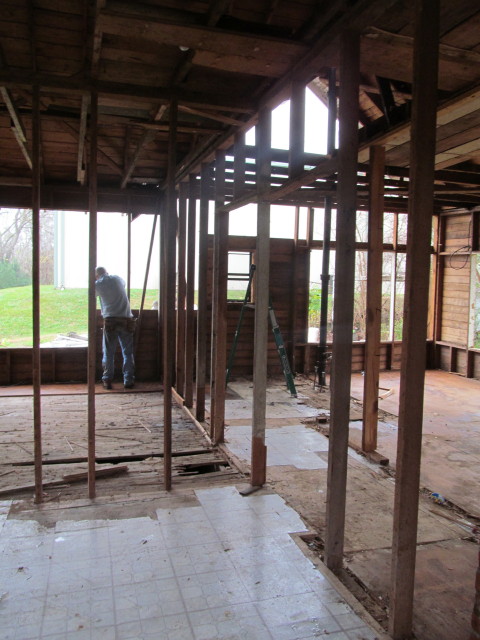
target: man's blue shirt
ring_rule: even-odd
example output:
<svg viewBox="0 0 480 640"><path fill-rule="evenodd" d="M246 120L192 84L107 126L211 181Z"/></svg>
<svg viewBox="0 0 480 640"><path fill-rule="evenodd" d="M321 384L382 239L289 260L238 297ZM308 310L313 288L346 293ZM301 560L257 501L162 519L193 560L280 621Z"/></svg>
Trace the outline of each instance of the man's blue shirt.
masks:
<svg viewBox="0 0 480 640"><path fill-rule="evenodd" d="M95 286L96 292L100 299L102 315L104 318L111 317L115 317L119 318L124 317L130 318L132 315L128 298L126 293L124 280L118 276L105 274L97 280Z"/></svg>

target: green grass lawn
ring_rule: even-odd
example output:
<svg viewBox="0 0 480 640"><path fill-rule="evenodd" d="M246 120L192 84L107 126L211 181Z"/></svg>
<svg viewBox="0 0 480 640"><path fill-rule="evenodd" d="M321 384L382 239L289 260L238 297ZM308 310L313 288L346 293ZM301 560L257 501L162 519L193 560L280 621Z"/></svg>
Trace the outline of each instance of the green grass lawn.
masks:
<svg viewBox="0 0 480 640"><path fill-rule="evenodd" d="M53 340L59 334L65 334L72 332L85 335L88 331L88 293L87 289L69 289L61 290L45 284L41 287L40 298L40 309L41 319L40 324L41 342L47 342ZM32 347L32 286L0 289L0 347ZM139 308L141 300L142 290L131 289L131 305L133 309ZM147 290L144 306L145 309L150 309L158 294L156 290Z"/></svg>

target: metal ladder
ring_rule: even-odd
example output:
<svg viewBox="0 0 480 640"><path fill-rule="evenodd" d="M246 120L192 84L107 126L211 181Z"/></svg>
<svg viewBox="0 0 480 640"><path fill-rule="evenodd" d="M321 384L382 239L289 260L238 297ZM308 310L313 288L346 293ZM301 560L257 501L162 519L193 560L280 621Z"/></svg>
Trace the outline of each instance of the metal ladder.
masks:
<svg viewBox="0 0 480 640"><path fill-rule="evenodd" d="M292 372L289 363L282 335L272 305L270 297L268 311L274 338L288 390L293 397L297 397L297 393ZM250 267L249 278L244 300L242 305L227 364L226 375L226 385L228 385L242 325L244 316L245 308L249 307L251 308L255 306L250 303L251 287L256 266L253 263Z"/></svg>

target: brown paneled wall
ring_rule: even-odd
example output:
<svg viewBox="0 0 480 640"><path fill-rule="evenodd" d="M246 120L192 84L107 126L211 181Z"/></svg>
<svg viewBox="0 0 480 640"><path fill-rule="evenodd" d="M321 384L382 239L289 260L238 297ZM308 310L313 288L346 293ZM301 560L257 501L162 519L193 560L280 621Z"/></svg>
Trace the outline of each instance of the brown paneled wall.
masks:
<svg viewBox="0 0 480 640"><path fill-rule="evenodd" d="M401 342L393 344L386 342L380 344L380 370L399 370L401 365L402 344ZM306 345L297 345L297 356L296 358L297 366L296 372L302 372L309 375L314 373L317 359L317 345L311 343ZM365 342L354 342L352 348L352 372L359 372L365 370ZM328 344L327 349L331 352L332 345Z"/></svg>
<svg viewBox="0 0 480 640"><path fill-rule="evenodd" d="M305 343L306 331L306 321L308 310L308 284L309 252L305 245L295 248L295 241L286 239L272 239L270 246L270 292L272 303L292 367L293 343ZM254 308L246 308L231 374L232 377L252 374L253 360L254 325ZM230 302L227 306L227 357L230 352L241 308L241 302ZM268 375L282 375L282 370L271 327L269 323L268 362ZM229 251L252 252L255 261L256 237L229 236ZM209 237L209 254L208 259L209 281L208 298L211 309L211 272L213 260L212 237ZM294 286L293 274L297 283L302 283L303 286ZM255 294L255 276L253 282L253 297ZM211 349L208 344L208 354Z"/></svg>
<svg viewBox="0 0 480 640"><path fill-rule="evenodd" d="M441 369L469 377L480 379L480 352L468 347L469 335L471 276L471 266L472 252L479 249L479 230L478 219L479 213L466 212L447 216L443 219L444 229L444 245L439 248L440 271L441 277L439 303L437 310L439 327L435 349L435 365Z"/></svg>
<svg viewBox="0 0 480 640"><path fill-rule="evenodd" d="M466 346L468 338L470 279L470 256L460 254L467 251L470 245L471 221L471 215L448 217L445 222L445 246L442 251L447 253L441 257L443 261L443 276L441 341Z"/></svg>

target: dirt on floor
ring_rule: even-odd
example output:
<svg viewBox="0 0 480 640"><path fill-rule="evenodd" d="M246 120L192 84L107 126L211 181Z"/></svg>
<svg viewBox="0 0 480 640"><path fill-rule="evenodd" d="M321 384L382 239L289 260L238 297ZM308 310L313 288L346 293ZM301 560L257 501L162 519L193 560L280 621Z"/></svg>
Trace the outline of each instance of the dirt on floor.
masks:
<svg viewBox="0 0 480 640"><path fill-rule="evenodd" d="M414 633L417 640L464 640L469 637L474 595L474 585L480 539L479 499L480 461L479 449L480 435L480 384L476 381L460 379L443 372L428 371L426 376L423 451L419 515L414 618ZM395 469L399 372L387 372L380 383L385 398L380 400L378 447L377 451L382 464L373 464L361 455L354 455L361 447L363 380L361 375L353 376L349 443L351 447L348 462L344 569L340 577L381 625L387 629L390 582L390 566L395 480ZM326 498L327 470L300 470L293 467L269 467L268 476L272 487L294 508L299 512L316 534L308 543L322 558ZM311 381L298 381L297 386L306 403L319 409L318 417L304 421L307 427L328 435L329 390L314 389Z"/></svg>
<svg viewBox="0 0 480 640"><path fill-rule="evenodd" d="M464 640L469 636L480 535L480 491L480 436L479 383L440 372L427 372L418 538L414 622L415 637L419 640ZM379 465L360 454L363 377L353 375L348 463L344 569L339 577L380 623L386 628L389 599L399 380L399 372L382 373L378 438ZM126 510L144 509L153 491L170 500L163 490L163 396L158 388L138 386L134 393L100 391L96 397L98 469L127 466L126 472L97 479L97 500L105 502L114 517ZM58 387L42 389L43 480L54 484L45 487L45 501L68 511L68 501L85 501L85 514L89 507L85 481L65 482L65 475L87 471L86 395L77 389L68 389L68 395L58 395ZM199 428L189 419L180 407L173 405L173 485L180 491L217 484L248 484L249 463L212 446ZM3 397L0 413L0 442L4 454L0 469L0 495L24 499L17 504L18 515L27 510L32 511L33 479L32 396L17 388L15 396ZM284 463L267 467L267 488L275 491L302 516L311 533L304 538L312 553L322 558L327 484L328 451L315 452L325 461L323 468L305 469ZM276 418L267 418L267 430L296 424L329 436L329 390L315 389L311 379L296 377L298 396L293 402L280 381L270 381L280 412ZM232 389L226 399L239 407L228 419L229 428L246 424L251 406L251 381L246 382L241 396ZM297 417L302 406L315 409L305 418Z"/></svg>

